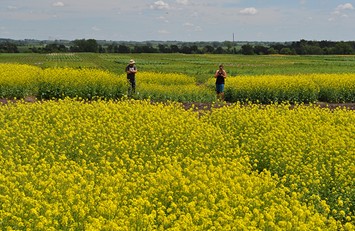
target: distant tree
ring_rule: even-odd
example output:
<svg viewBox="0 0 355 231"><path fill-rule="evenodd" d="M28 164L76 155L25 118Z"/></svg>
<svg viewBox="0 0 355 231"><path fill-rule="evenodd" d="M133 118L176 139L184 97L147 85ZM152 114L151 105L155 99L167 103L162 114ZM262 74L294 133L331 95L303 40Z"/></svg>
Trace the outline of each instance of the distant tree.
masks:
<svg viewBox="0 0 355 231"><path fill-rule="evenodd" d="M30 50L30 51L34 53L39 53L40 52L38 48L34 46L28 49Z"/></svg>
<svg viewBox="0 0 355 231"><path fill-rule="evenodd" d="M99 45L98 52L101 53L105 53L106 51L106 49L101 45Z"/></svg>
<svg viewBox="0 0 355 231"><path fill-rule="evenodd" d="M191 52L192 54L191 47L187 45L183 45L180 50L181 53L187 54L191 54Z"/></svg>
<svg viewBox="0 0 355 231"><path fill-rule="evenodd" d="M314 55L322 55L323 53L323 49L317 45L306 45L304 48L305 54Z"/></svg>
<svg viewBox="0 0 355 231"><path fill-rule="evenodd" d="M73 41L73 45L70 49L71 51L76 52L98 52L98 48L99 48L97 41L95 39L91 39L85 40L86 39L82 39L80 40L75 40Z"/></svg>
<svg viewBox="0 0 355 231"><path fill-rule="evenodd" d="M53 43L54 44L47 44L44 48L40 50L40 52L45 53L53 53L68 52L67 46L66 48L65 45L61 44L57 44Z"/></svg>
<svg viewBox="0 0 355 231"><path fill-rule="evenodd" d="M355 51L351 45L349 44L351 43L341 42L337 42L335 46L335 53L338 54L346 55L353 54L355 53Z"/></svg>
<svg viewBox="0 0 355 231"><path fill-rule="evenodd" d="M158 44L158 51L161 53L170 53L170 49L168 48L163 44Z"/></svg>
<svg viewBox="0 0 355 231"><path fill-rule="evenodd" d="M176 53L180 52L180 50L178 46L176 45L170 45L170 49L172 53Z"/></svg>
<svg viewBox="0 0 355 231"><path fill-rule="evenodd" d="M117 49L117 53L130 53L131 51L131 50L128 46L121 44L123 45L119 45Z"/></svg>
<svg viewBox="0 0 355 231"><path fill-rule="evenodd" d="M143 45L142 48L142 52L145 53L156 53L159 51L151 45Z"/></svg>
<svg viewBox="0 0 355 231"><path fill-rule="evenodd" d="M254 53L260 55L268 54L268 48L264 46L260 45L255 45L254 48Z"/></svg>
<svg viewBox="0 0 355 231"><path fill-rule="evenodd" d="M133 47L132 53L143 53L143 51L142 46L136 45Z"/></svg>
<svg viewBox="0 0 355 231"><path fill-rule="evenodd" d="M197 45L194 45L190 46L191 53L196 54L201 53Z"/></svg>
<svg viewBox="0 0 355 231"><path fill-rule="evenodd" d="M0 44L0 53L19 53L19 51L16 45L16 44L9 42L5 42Z"/></svg>
<svg viewBox="0 0 355 231"><path fill-rule="evenodd" d="M217 54L221 54L225 53L224 49L220 46L216 48L213 53Z"/></svg>
<svg viewBox="0 0 355 231"><path fill-rule="evenodd" d="M231 51L231 48L234 46L233 42L229 41L225 41L224 40L223 45L227 47L227 51L228 53L232 53L234 51Z"/></svg>
<svg viewBox="0 0 355 231"><path fill-rule="evenodd" d="M213 43L212 41L212 46L215 48L219 47L220 46L221 46L220 42L214 41Z"/></svg>
<svg viewBox="0 0 355 231"><path fill-rule="evenodd" d="M244 45L241 47L242 52L241 50L242 54L247 55L254 55L254 50L252 45L248 44Z"/></svg>
<svg viewBox="0 0 355 231"><path fill-rule="evenodd" d="M215 49L213 46L209 45L206 45L204 46L202 51L204 52L202 53L213 53Z"/></svg>
<svg viewBox="0 0 355 231"><path fill-rule="evenodd" d="M281 49L279 53L285 55L291 55L296 53L290 49L292 48L286 47L285 47Z"/></svg>
<svg viewBox="0 0 355 231"><path fill-rule="evenodd" d="M278 53L273 47L269 47L271 48L268 48L267 54L277 54Z"/></svg>
<svg viewBox="0 0 355 231"><path fill-rule="evenodd" d="M274 49L278 52L276 53L280 53L281 50L286 47L290 47L283 44L279 43L278 44L274 44L269 47L275 48Z"/></svg>
<svg viewBox="0 0 355 231"><path fill-rule="evenodd" d="M331 41L323 40L319 42L319 46L323 49L324 48L330 48L335 46L335 42Z"/></svg>

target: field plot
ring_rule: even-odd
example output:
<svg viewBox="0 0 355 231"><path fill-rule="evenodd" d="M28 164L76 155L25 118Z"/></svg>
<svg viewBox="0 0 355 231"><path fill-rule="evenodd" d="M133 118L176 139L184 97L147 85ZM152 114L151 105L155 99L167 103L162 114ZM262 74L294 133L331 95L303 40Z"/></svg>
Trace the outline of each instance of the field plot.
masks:
<svg viewBox="0 0 355 231"><path fill-rule="evenodd" d="M252 57L225 55L133 54L138 66L136 94L127 96L127 81L123 69L132 55L91 54L7 55L0 54L0 100L8 101L0 106L0 230L235 230L355 230L355 112L344 108L319 108L315 103L333 103L355 102L355 67L354 56L316 56L312 57L288 56L256 56ZM224 63L229 74L225 89L229 107L223 107L221 102L216 103L213 73L220 62ZM208 110L185 109L184 104L205 103L210 105ZM34 97L34 103L23 102L25 97Z"/></svg>
<svg viewBox="0 0 355 231"><path fill-rule="evenodd" d="M125 74L119 74L96 68L47 68L43 69L34 66L15 64L0 64L0 98L16 98L35 97L39 99L63 99L67 97L86 99L116 99L121 98L128 94L128 88ZM344 74L314 74L280 75L236 76L229 76L226 83L225 100L233 102L276 103L288 102L293 103L313 103L319 101L334 103L355 103L355 73ZM136 77L137 81L136 93L128 96L137 99L150 99L156 101L202 102L216 102L215 87L215 78L209 78L206 83L200 83L197 78L185 74L156 72L139 72Z"/></svg>
<svg viewBox="0 0 355 231"><path fill-rule="evenodd" d="M8 104L0 107L0 152L0 189L0 226L2 230L103 230L118 229L127 230L138 229L217 230L253 228L261 230L354 230L355 124L355 115L352 111L323 109L302 106L289 110L288 105L271 105L263 109L256 106L235 106L216 109L202 116L192 110L185 111L178 103L152 105L149 101L94 101L90 103L66 99L32 104L24 103Z"/></svg>
<svg viewBox="0 0 355 231"><path fill-rule="evenodd" d="M72 54L60 53L58 54L0 54L0 63L19 63L23 64L36 65L43 68L51 67L96 68L107 70L119 74L123 73L125 67L130 59L136 59L139 71L150 72L177 73L189 75L196 78L198 82L206 82L208 78L211 78L220 63L224 63L226 69L231 76L257 75L273 75L273 74L286 75L320 73L355 73L355 56L293 56L271 55L267 56L221 55L196 55L174 54L106 54L84 53L78 53Z"/></svg>

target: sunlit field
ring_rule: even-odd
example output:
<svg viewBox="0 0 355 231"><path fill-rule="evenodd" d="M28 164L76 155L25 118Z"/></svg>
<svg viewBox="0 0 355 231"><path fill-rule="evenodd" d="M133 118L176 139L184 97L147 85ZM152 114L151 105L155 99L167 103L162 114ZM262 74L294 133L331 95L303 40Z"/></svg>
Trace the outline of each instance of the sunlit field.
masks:
<svg viewBox="0 0 355 231"><path fill-rule="evenodd" d="M137 54L135 58L138 68L136 93L129 94L124 68L131 55L91 54L73 54L25 55L0 54L0 203L0 230L345 230L355 230L355 112L341 107L334 109L317 107L317 102L334 103L355 103L355 72L353 56L283 56L179 55ZM220 62L224 63L229 75L225 87L225 102L216 101L213 73ZM192 106L200 103L211 106L203 109Z"/></svg>
<svg viewBox="0 0 355 231"><path fill-rule="evenodd" d="M114 101L95 101L89 102L67 99L37 103L11 103L0 107L1 124L0 129L1 144L0 197L0 226L2 230L167 230L217 230L240 229L275 230L354 230L355 127L355 114L351 111L340 109L332 111L315 107L298 106L290 111L289 105L271 105L261 109L258 105L242 106L238 105L216 109L201 115L193 110L186 111L177 103L166 104L132 100Z"/></svg>
<svg viewBox="0 0 355 231"><path fill-rule="evenodd" d="M0 54L0 63L14 63L34 65L43 68L63 67L80 68L92 68L106 70L118 74L122 74L129 60L133 58L137 62L138 71L147 72L179 73L195 77L199 83L205 82L212 77L219 64L223 63L227 71L230 76L277 75L312 74L313 73L355 73L355 56L343 56L325 55L321 56L271 55L250 55L217 55L213 54L197 55L173 54L106 54L84 53L67 53L45 54L23 54Z"/></svg>
<svg viewBox="0 0 355 231"><path fill-rule="evenodd" d="M128 95L128 88L125 74L116 74L105 70L90 68L49 68L43 69L34 66L17 64L0 64L0 98L24 98L32 95L38 99L62 99L66 97L88 99L118 99ZM225 100L231 102L280 103L284 102L299 103L313 103L319 101L338 103L355 102L355 73L344 73L340 74L313 74L279 75L239 76L228 76L225 92ZM209 78L206 83L198 83L197 78L189 75L177 73L145 72L138 72L137 77L137 93L129 96L136 99L150 99L156 101L203 102L212 102L216 101L214 78Z"/></svg>

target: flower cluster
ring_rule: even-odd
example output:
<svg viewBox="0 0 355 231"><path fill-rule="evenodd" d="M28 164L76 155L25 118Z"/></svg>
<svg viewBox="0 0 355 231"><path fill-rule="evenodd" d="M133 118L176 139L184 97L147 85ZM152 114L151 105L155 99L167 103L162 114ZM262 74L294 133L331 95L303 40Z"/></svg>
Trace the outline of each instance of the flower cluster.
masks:
<svg viewBox="0 0 355 231"><path fill-rule="evenodd" d="M354 141L354 113L340 109L333 112L313 107L301 107L291 110L286 106L274 105L263 108L255 106L220 108L202 116L193 110L184 110L179 103L158 103L152 104L148 101L125 100L119 101L90 101L62 100L28 104L20 102L1 106L0 113L0 230L212 230L252 229L259 230L354 230L354 224Z"/></svg>
<svg viewBox="0 0 355 231"><path fill-rule="evenodd" d="M111 72L87 68L80 69L66 68L48 68L43 70L37 67L15 64L0 64L0 98L23 98L27 96L35 96L40 99L59 99L79 97L83 99L118 99L129 93L125 74L117 75ZM355 74L300 74L291 76L281 75L241 76L228 78L225 89L225 100L233 102L245 102L272 103L277 102L306 103L318 101L335 102L355 102ZM132 97L136 99L151 99L157 101L200 102L212 102L216 100L214 77L205 84L197 84L196 78L184 74L168 73L139 72L136 77L137 81L136 93Z"/></svg>
<svg viewBox="0 0 355 231"><path fill-rule="evenodd" d="M167 100L182 102L211 102L215 101L215 95L214 91L203 85L197 85L194 77L183 74L169 73L163 73L143 72L138 75L137 79L137 91L140 93L134 97L138 99L151 99L161 101L169 101Z"/></svg>
<svg viewBox="0 0 355 231"><path fill-rule="evenodd" d="M299 74L297 75L273 75L251 76L246 76L230 77L226 83L225 92L226 100L232 101L249 102L247 101L263 103L283 102L287 101L293 103L305 103L314 102L318 100L329 102L355 102L355 74ZM211 89L214 87L214 81L212 78L208 83Z"/></svg>
<svg viewBox="0 0 355 231"><path fill-rule="evenodd" d="M60 68L49 68L43 70L37 67L27 65L13 64L0 64L0 97L5 98L23 98L27 96L35 96L40 99L62 99L66 97L79 97L85 99L101 98L112 99L120 98L126 93L127 85L125 78L120 78L116 75L109 72L96 69L82 68L84 69Z"/></svg>
<svg viewBox="0 0 355 231"><path fill-rule="evenodd" d="M326 108L322 109L316 106L295 105L291 110L289 104L271 105L260 108L260 105L242 106L236 103L235 107L223 108L213 112L208 119L223 130L230 136L229 140L233 140L233 146L238 146L242 155L247 156L254 171L260 172L266 169L280 178L281 182L293 192L303 193L301 201L312 205L320 212L334 217L338 220L354 222L355 190L354 180L355 176L355 114L351 111L340 107L332 111ZM324 207L327 203L328 207Z"/></svg>
<svg viewBox="0 0 355 231"><path fill-rule="evenodd" d="M23 98L27 96L32 94L37 91L37 79L41 71L41 69L37 67L28 65L10 64L0 64L0 98Z"/></svg>

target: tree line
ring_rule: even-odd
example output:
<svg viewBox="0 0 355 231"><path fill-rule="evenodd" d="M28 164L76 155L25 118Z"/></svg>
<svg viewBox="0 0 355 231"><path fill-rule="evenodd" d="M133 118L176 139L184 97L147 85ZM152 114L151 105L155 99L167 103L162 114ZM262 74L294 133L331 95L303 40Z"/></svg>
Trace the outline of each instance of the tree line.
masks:
<svg viewBox="0 0 355 231"><path fill-rule="evenodd" d="M0 53L19 53L23 52L44 53L77 52L110 53L173 53L196 54L233 54L256 55L282 54L285 55L350 55L355 54L355 41L312 41L302 40L294 42L286 42L282 43L276 42L232 42L228 41L220 42L164 42L155 41L145 42L121 42L99 41L92 39L80 39L72 41L43 41L35 43L31 40L26 43L17 41L0 39ZM18 49L26 45L27 49Z"/></svg>

